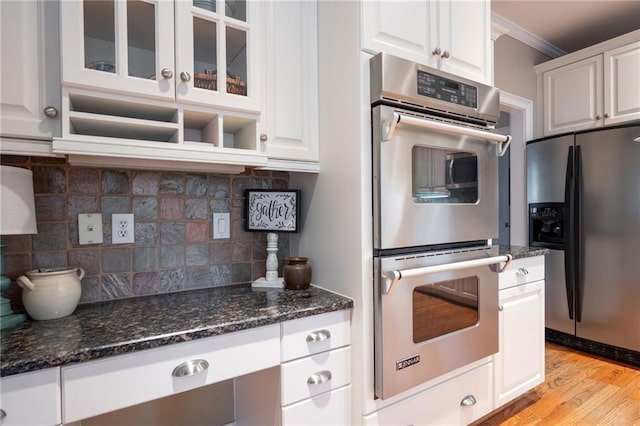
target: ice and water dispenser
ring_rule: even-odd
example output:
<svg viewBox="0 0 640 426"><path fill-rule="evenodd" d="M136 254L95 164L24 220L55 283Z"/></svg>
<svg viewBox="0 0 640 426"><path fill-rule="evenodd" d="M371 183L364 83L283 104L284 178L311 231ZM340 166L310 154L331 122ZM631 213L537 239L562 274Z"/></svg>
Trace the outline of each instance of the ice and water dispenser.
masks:
<svg viewBox="0 0 640 426"><path fill-rule="evenodd" d="M533 204L529 204L529 246L542 247L561 250L564 249L564 203L537 203Z"/></svg>

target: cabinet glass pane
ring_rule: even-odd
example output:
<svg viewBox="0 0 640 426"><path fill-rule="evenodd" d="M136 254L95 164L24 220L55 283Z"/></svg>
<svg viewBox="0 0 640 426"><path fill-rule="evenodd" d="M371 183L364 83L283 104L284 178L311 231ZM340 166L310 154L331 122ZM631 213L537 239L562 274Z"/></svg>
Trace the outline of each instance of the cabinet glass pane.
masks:
<svg viewBox="0 0 640 426"><path fill-rule="evenodd" d="M247 94L247 73L246 32L235 28L226 27L226 40L227 44L226 49L227 59L227 93L246 96Z"/></svg>
<svg viewBox="0 0 640 426"><path fill-rule="evenodd" d="M193 0L193 6L212 12L216 13L216 7L217 3L216 0Z"/></svg>
<svg viewBox="0 0 640 426"><path fill-rule="evenodd" d="M128 65L128 75L131 76L145 78L155 78L156 60L155 29L155 5L137 0L128 0L127 5Z"/></svg>
<svg viewBox="0 0 640 426"><path fill-rule="evenodd" d="M246 0L227 0L225 3L225 15L242 21L246 21Z"/></svg>
<svg viewBox="0 0 640 426"><path fill-rule="evenodd" d="M194 86L198 88L210 90L217 90L217 54L216 45L217 41L216 30L216 23L198 18L194 18L193 25L194 34L193 38L194 42Z"/></svg>
<svg viewBox="0 0 640 426"><path fill-rule="evenodd" d="M115 73L115 22L114 1L90 0L84 0L83 4L84 34L84 57L85 67L101 71Z"/></svg>

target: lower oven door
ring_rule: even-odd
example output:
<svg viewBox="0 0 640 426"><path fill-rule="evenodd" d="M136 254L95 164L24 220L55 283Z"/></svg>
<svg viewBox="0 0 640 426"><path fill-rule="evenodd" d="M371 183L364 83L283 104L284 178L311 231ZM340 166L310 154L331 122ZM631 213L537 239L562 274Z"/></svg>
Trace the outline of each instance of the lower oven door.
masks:
<svg viewBox="0 0 640 426"><path fill-rule="evenodd" d="M375 259L375 395L385 399L458 368L496 353L498 349L498 283L497 264L501 261L507 261L509 257L492 255L493 249L423 256L414 254L406 257L387 257Z"/></svg>

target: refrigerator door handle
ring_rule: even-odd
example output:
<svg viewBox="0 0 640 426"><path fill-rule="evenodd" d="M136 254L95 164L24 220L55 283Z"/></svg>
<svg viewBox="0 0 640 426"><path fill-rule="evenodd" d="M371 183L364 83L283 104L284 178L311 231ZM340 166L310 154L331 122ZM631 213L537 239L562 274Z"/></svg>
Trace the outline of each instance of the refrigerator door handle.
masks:
<svg viewBox="0 0 640 426"><path fill-rule="evenodd" d="M582 257L582 249L583 245L582 234L582 212L583 208L582 187L582 154L580 146L576 146L575 169L574 206L574 257L573 255L574 263L575 301L575 307L576 321L581 322L582 315L583 293L583 288L584 282L582 274L584 263Z"/></svg>
<svg viewBox="0 0 640 426"><path fill-rule="evenodd" d="M574 149L571 145L568 150L566 174L565 173L564 216L565 230L567 231L564 236L564 247L565 281L569 317L572 321L574 318L574 285L575 281L574 274L574 232L572 219L573 215L574 189Z"/></svg>

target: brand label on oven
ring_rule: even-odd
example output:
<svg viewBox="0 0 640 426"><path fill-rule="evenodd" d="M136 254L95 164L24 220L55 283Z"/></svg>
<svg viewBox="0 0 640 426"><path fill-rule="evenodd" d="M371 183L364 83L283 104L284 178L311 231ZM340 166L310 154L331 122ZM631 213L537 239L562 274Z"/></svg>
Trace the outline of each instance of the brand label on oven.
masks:
<svg viewBox="0 0 640 426"><path fill-rule="evenodd" d="M420 362L420 355L415 355L411 357L396 361L396 370L401 370L412 366Z"/></svg>

